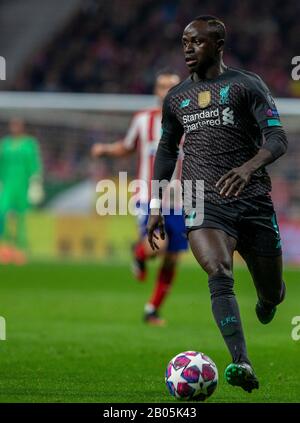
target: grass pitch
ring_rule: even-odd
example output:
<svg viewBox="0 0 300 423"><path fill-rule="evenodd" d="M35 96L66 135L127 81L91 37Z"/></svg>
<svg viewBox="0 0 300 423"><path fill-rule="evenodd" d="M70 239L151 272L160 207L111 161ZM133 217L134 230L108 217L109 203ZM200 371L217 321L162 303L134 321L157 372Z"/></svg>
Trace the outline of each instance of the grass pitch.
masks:
<svg viewBox="0 0 300 423"><path fill-rule="evenodd" d="M273 322L269 325L263 326L257 321L254 310L256 298L253 286L247 271L239 268L235 273L235 285L250 356L261 385L260 389L250 394L227 384L222 376L230 358L211 314L206 275L196 266L180 267L173 290L162 310L163 315L168 321L167 327L161 328L145 326L141 319L144 303L150 294L155 274L155 265L151 267L147 284L139 284L133 280L127 266L81 264L31 264L24 267L1 266L0 315L5 316L7 327L7 341L0 341L0 402L178 402L169 395L164 384L164 374L167 363L177 353L187 350L198 350L206 353L215 361L219 370L219 387L208 402L300 402L300 342L292 339L292 316L300 316L300 270L287 269L284 273L287 284L287 295L285 303L280 306Z"/></svg>

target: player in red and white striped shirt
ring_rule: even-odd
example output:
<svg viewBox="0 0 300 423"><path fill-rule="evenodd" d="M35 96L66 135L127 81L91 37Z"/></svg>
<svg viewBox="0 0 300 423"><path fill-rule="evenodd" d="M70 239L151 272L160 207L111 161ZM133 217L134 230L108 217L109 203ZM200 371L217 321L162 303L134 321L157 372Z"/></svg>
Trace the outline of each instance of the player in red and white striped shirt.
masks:
<svg viewBox="0 0 300 423"><path fill-rule="evenodd" d="M120 157L126 156L138 150L138 173L137 178L148 183L148 189L140 187L139 196L140 213L138 217L140 229L140 238L134 249L134 274L142 282L146 277L146 260L158 254L162 256L162 263L158 273L153 293L149 301L145 306L145 321L151 324L162 325L166 322L159 317L158 311L169 291L175 275L175 271L180 252L187 249L184 221L182 214L174 214L174 210L181 208L181 196L175 194L171 200L171 203L165 204L171 208L171 213L165 217L167 240L160 240L158 253L154 253L149 244L146 235L146 226L148 218L149 204L151 197L151 191L150 186L153 174L153 168L155 156L161 134L161 108L163 100L169 90L180 82L179 76L175 72L165 71L157 75L155 83L155 92L160 102L160 107L139 112L134 115L130 126L124 139L111 144L95 144L92 148L92 156L97 157L103 156ZM180 180L181 162L180 158L173 177Z"/></svg>

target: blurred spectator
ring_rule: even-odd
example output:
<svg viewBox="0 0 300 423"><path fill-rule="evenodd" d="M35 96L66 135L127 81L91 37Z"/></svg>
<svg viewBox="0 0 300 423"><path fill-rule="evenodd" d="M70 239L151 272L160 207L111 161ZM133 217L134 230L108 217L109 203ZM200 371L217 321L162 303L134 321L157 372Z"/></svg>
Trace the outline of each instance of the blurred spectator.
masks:
<svg viewBox="0 0 300 423"><path fill-rule="evenodd" d="M167 65L180 72L184 78L187 72L179 42L183 29L187 23L199 14L215 14L224 20L229 30L229 36L225 61L230 65L244 68L258 73L267 83L275 96L300 96L299 86L291 83L291 58L300 53L297 49L300 36L300 27L298 23L300 12L300 2L275 0L254 0L250 2L243 0L194 0L110 0L83 0L81 9L71 22L46 46L30 60L24 71L20 74L12 88L20 90L51 91L101 92L112 93L151 93L151 77L157 70Z"/></svg>

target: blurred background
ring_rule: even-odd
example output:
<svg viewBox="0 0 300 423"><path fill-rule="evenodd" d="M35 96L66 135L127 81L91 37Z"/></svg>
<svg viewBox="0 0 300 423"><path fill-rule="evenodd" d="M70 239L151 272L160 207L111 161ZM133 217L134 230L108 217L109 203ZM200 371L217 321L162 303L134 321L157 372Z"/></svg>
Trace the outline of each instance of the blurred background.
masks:
<svg viewBox="0 0 300 423"><path fill-rule="evenodd" d="M269 168L273 179L273 197L280 222L286 263L300 264L300 82L292 79L292 57L299 55L300 27L299 23L300 3L296 1L266 0L262 1L218 0L142 0L54 0L41 2L37 0L0 0L0 55L6 59L6 81L0 81L0 135L2 139L12 132L11 124L17 119L25 124L25 132L37 147L35 168L36 188L25 218L23 248L32 260L127 260L137 231L134 218L130 216L97 216L95 205L98 196L95 189L97 181L106 178L117 178L119 171L126 170L133 179L136 174L136 157L119 160L104 158L95 161L90 158L90 146L97 141L110 143L123 137L134 112L155 105L156 101L152 94L155 72L167 65L187 78L187 72L181 49L181 33L187 23L199 14L213 14L223 19L229 32L224 63L258 73L267 83L275 97L290 144L288 154ZM18 225L12 216L6 224L13 240ZM16 261L22 263L23 257Z"/></svg>

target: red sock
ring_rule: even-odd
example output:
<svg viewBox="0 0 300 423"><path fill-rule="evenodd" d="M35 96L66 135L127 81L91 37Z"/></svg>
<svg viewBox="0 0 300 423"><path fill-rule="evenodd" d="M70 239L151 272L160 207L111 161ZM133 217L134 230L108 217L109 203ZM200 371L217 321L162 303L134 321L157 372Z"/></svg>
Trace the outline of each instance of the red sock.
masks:
<svg viewBox="0 0 300 423"><path fill-rule="evenodd" d="M155 287L150 303L151 304L157 309L159 308L169 291L175 274L174 270L172 270L160 269L156 283Z"/></svg>
<svg viewBox="0 0 300 423"><path fill-rule="evenodd" d="M144 245L143 242L140 242L136 244L135 249L135 255L138 260L145 260L147 258Z"/></svg>

